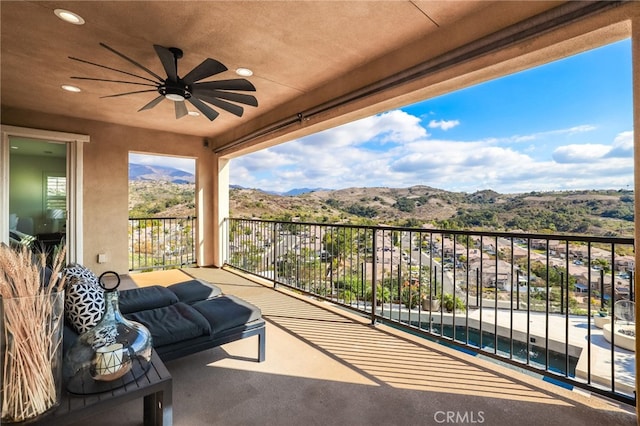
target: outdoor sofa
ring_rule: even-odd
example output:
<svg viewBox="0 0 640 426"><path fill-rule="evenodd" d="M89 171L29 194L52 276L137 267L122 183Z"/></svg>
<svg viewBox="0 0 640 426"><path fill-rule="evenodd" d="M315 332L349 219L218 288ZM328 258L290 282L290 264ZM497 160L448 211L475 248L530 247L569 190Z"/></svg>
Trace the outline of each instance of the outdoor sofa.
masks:
<svg viewBox="0 0 640 426"><path fill-rule="evenodd" d="M125 318L142 324L148 328L151 334L154 348L163 361L169 361L247 337L258 336L258 362L265 361L265 323L259 308L235 296L223 294L219 287L202 280L194 279L165 287L158 285L119 291L119 308ZM82 331L65 314L64 338L63 343L66 351L71 347ZM78 287L78 281L73 279L66 285L67 291L73 291L74 285Z"/></svg>

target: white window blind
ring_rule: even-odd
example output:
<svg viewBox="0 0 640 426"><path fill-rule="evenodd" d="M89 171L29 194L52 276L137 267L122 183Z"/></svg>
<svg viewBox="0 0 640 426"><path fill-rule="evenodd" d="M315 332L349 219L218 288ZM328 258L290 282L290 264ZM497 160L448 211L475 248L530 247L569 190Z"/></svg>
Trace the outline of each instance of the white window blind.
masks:
<svg viewBox="0 0 640 426"><path fill-rule="evenodd" d="M57 210L66 211L66 176L47 176L45 209L46 211Z"/></svg>

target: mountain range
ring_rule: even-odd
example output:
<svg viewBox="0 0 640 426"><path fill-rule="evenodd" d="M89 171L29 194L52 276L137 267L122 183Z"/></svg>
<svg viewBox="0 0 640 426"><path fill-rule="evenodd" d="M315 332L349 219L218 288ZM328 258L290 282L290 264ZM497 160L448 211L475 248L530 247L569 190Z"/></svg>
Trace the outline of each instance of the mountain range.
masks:
<svg viewBox="0 0 640 426"><path fill-rule="evenodd" d="M284 192L280 192L276 191L266 190L255 188L248 188L238 185L230 185L230 189L249 190L253 190L266 193L266 194L282 196L296 196L314 192L319 191L332 191L332 189L322 188L294 188L288 191Z"/></svg>
<svg viewBox="0 0 640 426"><path fill-rule="evenodd" d="M151 165L138 164L134 163L129 163L129 181L158 181L179 184L190 184L195 183L195 177L193 173L167 166ZM329 190L322 188L296 188L285 192L267 191L259 189L258 190L274 195L291 196L295 196L311 192L322 190ZM248 189L237 185L231 185L231 189Z"/></svg>
<svg viewBox="0 0 640 426"><path fill-rule="evenodd" d="M294 220L309 222L368 224L455 229L471 229L582 234L601 236L633 236L634 216L634 192L629 190L587 190L501 194L491 190L464 193L452 192L421 185L404 188L372 187L334 190L321 188L301 188L279 193L231 185L229 197L231 217L289 221ZM194 174L170 167L131 164L129 168L130 184L130 213L137 217L162 216L195 216Z"/></svg>
<svg viewBox="0 0 640 426"><path fill-rule="evenodd" d="M159 181L179 184L184 183L195 183L195 177L192 173L166 166L148 165L129 163L129 181Z"/></svg>

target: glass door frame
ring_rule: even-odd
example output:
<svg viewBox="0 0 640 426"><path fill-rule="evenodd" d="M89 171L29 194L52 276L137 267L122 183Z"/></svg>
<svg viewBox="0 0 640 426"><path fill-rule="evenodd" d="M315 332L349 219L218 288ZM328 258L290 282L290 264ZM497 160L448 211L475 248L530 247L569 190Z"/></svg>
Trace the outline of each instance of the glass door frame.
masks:
<svg viewBox="0 0 640 426"><path fill-rule="evenodd" d="M0 242L9 244L9 177L10 137L20 137L55 142L66 142L67 156L67 208L68 212L67 223L67 262L83 263L83 145L91 140L88 135L51 131L4 125L0 125L0 131L3 137L0 141Z"/></svg>

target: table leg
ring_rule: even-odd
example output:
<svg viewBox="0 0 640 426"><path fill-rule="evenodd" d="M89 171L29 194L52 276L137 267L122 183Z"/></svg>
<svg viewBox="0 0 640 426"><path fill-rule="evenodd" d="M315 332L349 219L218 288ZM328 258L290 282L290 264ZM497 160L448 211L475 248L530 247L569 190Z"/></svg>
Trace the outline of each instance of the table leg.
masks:
<svg viewBox="0 0 640 426"><path fill-rule="evenodd" d="M144 426L172 426L172 392L171 385L163 390L151 394L144 397Z"/></svg>

